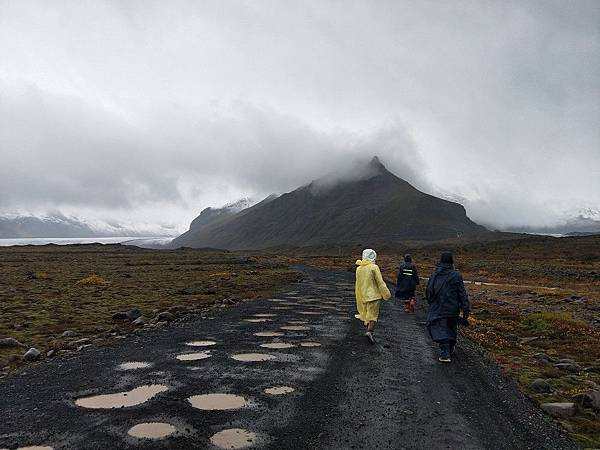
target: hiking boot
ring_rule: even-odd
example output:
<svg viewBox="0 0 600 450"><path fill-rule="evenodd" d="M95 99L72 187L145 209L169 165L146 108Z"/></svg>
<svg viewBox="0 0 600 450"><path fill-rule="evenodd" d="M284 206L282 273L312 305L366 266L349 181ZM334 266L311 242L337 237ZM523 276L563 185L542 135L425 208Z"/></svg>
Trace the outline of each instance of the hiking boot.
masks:
<svg viewBox="0 0 600 450"><path fill-rule="evenodd" d="M439 361L443 363L449 363L451 362L450 353L450 345L447 343L444 343L440 344L440 352Z"/></svg>
<svg viewBox="0 0 600 450"><path fill-rule="evenodd" d="M367 331L365 335L368 339L371 344L375 344L375 340L372 332L371 331Z"/></svg>
<svg viewBox="0 0 600 450"><path fill-rule="evenodd" d="M441 362L444 363L451 363L451 358L448 356L441 356L437 359Z"/></svg>

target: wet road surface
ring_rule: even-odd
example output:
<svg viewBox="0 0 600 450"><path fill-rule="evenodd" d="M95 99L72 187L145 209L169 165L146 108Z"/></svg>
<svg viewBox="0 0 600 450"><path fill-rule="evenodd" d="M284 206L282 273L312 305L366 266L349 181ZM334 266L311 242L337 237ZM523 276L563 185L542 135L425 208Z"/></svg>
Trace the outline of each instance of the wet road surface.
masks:
<svg viewBox="0 0 600 450"><path fill-rule="evenodd" d="M48 361L0 380L0 448L22 448L35 445L55 449L188 449L249 448L272 449L564 449L577 448L532 404L465 342L461 340L457 356L451 365L438 364L434 345L428 339L421 314L406 316L394 300L383 304L374 347L367 342L362 325L354 317L353 275L302 268L306 279L277 293L275 297L215 310L205 317L175 324L168 328L132 336L116 347L91 349L71 357Z"/></svg>

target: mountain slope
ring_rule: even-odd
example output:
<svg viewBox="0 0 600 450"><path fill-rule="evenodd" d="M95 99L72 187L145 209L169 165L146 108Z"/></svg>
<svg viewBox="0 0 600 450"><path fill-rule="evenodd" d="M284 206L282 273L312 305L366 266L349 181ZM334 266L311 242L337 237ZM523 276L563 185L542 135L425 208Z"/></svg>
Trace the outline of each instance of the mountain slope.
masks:
<svg viewBox="0 0 600 450"><path fill-rule="evenodd" d="M364 170L370 175L352 181L340 182L331 186L326 179L317 180L266 203L262 202L239 213L205 226L198 230L190 230L174 240L172 246L206 247L206 246L230 249L258 249L281 245L293 245L297 246L340 243L351 243L396 242L409 239L429 240L449 238L464 234L483 233L486 229L472 222L461 205L434 197L419 191L387 170L375 157Z"/></svg>

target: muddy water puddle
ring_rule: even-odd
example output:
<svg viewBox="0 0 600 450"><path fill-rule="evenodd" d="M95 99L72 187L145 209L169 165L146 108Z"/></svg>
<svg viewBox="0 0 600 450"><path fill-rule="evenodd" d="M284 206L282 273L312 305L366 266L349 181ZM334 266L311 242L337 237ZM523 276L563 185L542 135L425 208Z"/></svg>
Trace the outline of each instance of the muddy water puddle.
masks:
<svg viewBox="0 0 600 450"><path fill-rule="evenodd" d="M306 326L294 325L290 325L288 326L284 326L280 327L280 329L292 331L305 331L310 330L310 328Z"/></svg>
<svg viewBox="0 0 600 450"><path fill-rule="evenodd" d="M200 347L213 346L217 344L215 341L209 340L197 340L199 341L194 341L188 342L184 345L195 347Z"/></svg>
<svg viewBox="0 0 600 450"><path fill-rule="evenodd" d="M148 368L152 367L152 364L147 362L126 362L119 365L117 369L124 370L135 370Z"/></svg>
<svg viewBox="0 0 600 450"><path fill-rule="evenodd" d="M285 395L295 391L295 389L291 387L287 386L275 386L277 387L273 387L265 389L264 391L266 394L275 395Z"/></svg>
<svg viewBox="0 0 600 450"><path fill-rule="evenodd" d="M245 362L259 362L272 360L277 358L273 355L262 353L243 353L241 354L237 354L230 356L235 360Z"/></svg>
<svg viewBox="0 0 600 450"><path fill-rule="evenodd" d="M261 344L260 347L272 349L285 349L294 347L294 345L289 343L277 342L272 342L274 343L269 343Z"/></svg>
<svg viewBox="0 0 600 450"><path fill-rule="evenodd" d="M293 325L302 325L310 323L307 321L301 321L295 320L297 321L289 321L286 323Z"/></svg>
<svg viewBox="0 0 600 450"><path fill-rule="evenodd" d="M256 323L268 322L272 320L271 319L265 318L252 318L248 319L243 319L247 322Z"/></svg>
<svg viewBox="0 0 600 450"><path fill-rule="evenodd" d="M305 347L320 347L322 343L310 341L300 342L300 346Z"/></svg>
<svg viewBox="0 0 600 450"><path fill-rule="evenodd" d="M242 449L256 444L257 436L255 433L242 429L226 429L215 434L210 438L210 442L214 445L222 449Z"/></svg>
<svg viewBox="0 0 600 450"><path fill-rule="evenodd" d="M223 410L240 409L249 406L249 402L242 396L231 394L213 393L215 394L210 394L196 395L188 398L188 400L194 408L205 410Z"/></svg>
<svg viewBox="0 0 600 450"><path fill-rule="evenodd" d="M272 331L261 331L263 332L258 332L254 333L254 336L263 337L277 337L284 336L285 334L280 332Z"/></svg>
<svg viewBox="0 0 600 450"><path fill-rule="evenodd" d="M254 317L263 318L269 318L278 316L276 314L268 313L257 313L259 314L254 314Z"/></svg>
<svg viewBox="0 0 600 450"><path fill-rule="evenodd" d="M81 407L95 409L106 409L132 407L144 403L160 393L168 390L168 387L164 385L144 385L129 391L117 393L100 395L81 398L76 400L76 405Z"/></svg>
<svg viewBox="0 0 600 450"><path fill-rule="evenodd" d="M133 437L141 439L146 439L157 440L165 438L173 434L178 430L171 424L160 422L148 422L136 425L129 429L128 434Z"/></svg>
<svg viewBox="0 0 600 450"><path fill-rule="evenodd" d="M302 311L298 313L302 315L323 315L324 313L316 311Z"/></svg>
<svg viewBox="0 0 600 450"><path fill-rule="evenodd" d="M175 358L181 361L195 361L209 358L212 356L210 352L211 351L204 351L200 352L190 353L178 355Z"/></svg>
<svg viewBox="0 0 600 450"><path fill-rule="evenodd" d="M289 310L293 308L290 306L276 306L271 308L271 309L276 310Z"/></svg>

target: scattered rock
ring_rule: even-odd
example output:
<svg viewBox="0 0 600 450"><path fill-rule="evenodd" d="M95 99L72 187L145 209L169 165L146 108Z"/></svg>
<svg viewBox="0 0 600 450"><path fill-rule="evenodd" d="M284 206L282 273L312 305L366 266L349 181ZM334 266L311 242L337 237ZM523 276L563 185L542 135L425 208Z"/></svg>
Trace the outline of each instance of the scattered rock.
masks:
<svg viewBox="0 0 600 450"><path fill-rule="evenodd" d="M575 360L568 358L558 359L558 363L564 363L575 364Z"/></svg>
<svg viewBox="0 0 600 450"><path fill-rule="evenodd" d="M56 351L55 350L52 350L48 351L46 355L48 358L52 358L56 353Z"/></svg>
<svg viewBox="0 0 600 450"><path fill-rule="evenodd" d="M63 332L61 336L64 338L68 338L73 337L77 335L77 333L71 330L67 330Z"/></svg>
<svg viewBox="0 0 600 450"><path fill-rule="evenodd" d="M529 385L529 389L534 392L539 393L547 393L551 392L551 388L549 384L546 380L542 379L536 379Z"/></svg>
<svg viewBox="0 0 600 450"><path fill-rule="evenodd" d="M125 313L126 314L126 318L131 321L135 321L137 319L142 316L142 312L138 309L133 309Z"/></svg>
<svg viewBox="0 0 600 450"><path fill-rule="evenodd" d="M83 338L73 342L73 345L78 346L90 343L91 341L91 339L89 338Z"/></svg>
<svg viewBox="0 0 600 450"><path fill-rule="evenodd" d="M578 373L580 370L580 366L574 363L562 362L564 363L559 363L554 365L556 368L573 373Z"/></svg>
<svg viewBox="0 0 600 450"><path fill-rule="evenodd" d="M168 324L168 322L164 321L160 321L155 324L155 327L159 328L166 327Z"/></svg>
<svg viewBox="0 0 600 450"><path fill-rule="evenodd" d="M187 313L189 312L189 308L185 306L181 305L174 305L168 309L168 312L172 312L170 313L175 314Z"/></svg>
<svg viewBox="0 0 600 450"><path fill-rule="evenodd" d="M84 350L86 348L92 347L92 344L84 344L86 345L81 345L77 347L77 350L78 352Z"/></svg>
<svg viewBox="0 0 600 450"><path fill-rule="evenodd" d="M112 319L113 320L127 320L127 313L123 312L117 312L113 314Z"/></svg>
<svg viewBox="0 0 600 450"><path fill-rule="evenodd" d="M167 311L165 311L160 313L159 313L157 317L157 322L161 323L159 322L167 321L167 322L175 320L175 316L171 313Z"/></svg>
<svg viewBox="0 0 600 450"><path fill-rule="evenodd" d="M132 323L137 326L142 326L146 324L148 320L145 316L142 315L134 320Z"/></svg>
<svg viewBox="0 0 600 450"><path fill-rule="evenodd" d="M23 359L27 361L34 361L38 359L41 353L38 349L32 347L23 355Z"/></svg>
<svg viewBox="0 0 600 450"><path fill-rule="evenodd" d="M561 403L545 403L540 405L542 409L549 414L556 417L573 417L576 413L576 404L571 402L565 402Z"/></svg>
<svg viewBox="0 0 600 450"><path fill-rule="evenodd" d="M0 339L0 348L8 348L21 347L25 347L25 344L24 344L13 338L2 338L4 339Z"/></svg>
<svg viewBox="0 0 600 450"><path fill-rule="evenodd" d="M193 295L196 293L194 289L192 288L184 288L177 291L178 294L183 295Z"/></svg>
<svg viewBox="0 0 600 450"><path fill-rule="evenodd" d="M539 336L535 336L533 337L525 337L520 339L520 344L526 344L534 341L540 339L540 337Z"/></svg>
<svg viewBox="0 0 600 450"><path fill-rule="evenodd" d="M584 408L588 408L592 407L593 403L593 401L592 397L590 393L582 393L576 395L572 398L573 402L577 404L579 407Z"/></svg>
<svg viewBox="0 0 600 450"><path fill-rule="evenodd" d="M596 391L592 391L589 395L591 399L591 405L594 409L599 410L600 410L600 390L594 390Z"/></svg>

